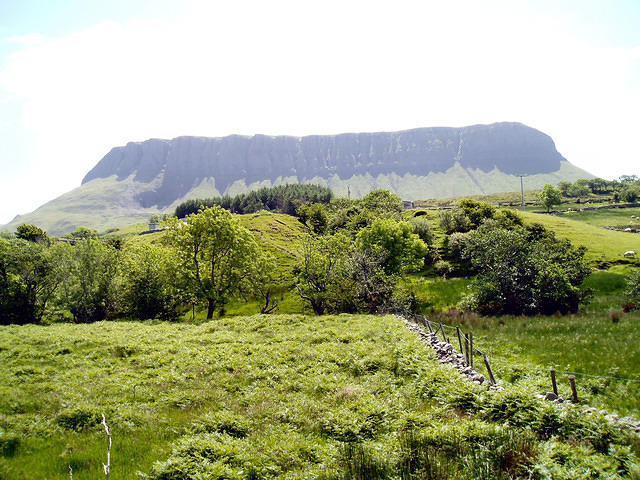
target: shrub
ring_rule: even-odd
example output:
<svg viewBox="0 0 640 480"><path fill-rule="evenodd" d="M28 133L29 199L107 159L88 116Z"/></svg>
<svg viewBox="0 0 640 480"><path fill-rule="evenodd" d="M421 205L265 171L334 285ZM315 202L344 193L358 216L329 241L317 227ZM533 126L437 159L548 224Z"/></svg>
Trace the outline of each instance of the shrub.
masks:
<svg viewBox="0 0 640 480"><path fill-rule="evenodd" d="M625 294L627 297L625 304L625 311L635 310L640 309L640 271L634 271L629 277L627 283L627 289L625 290Z"/></svg>
<svg viewBox="0 0 640 480"><path fill-rule="evenodd" d="M15 434L7 434L0 431L0 455L7 457L11 457L15 454L20 444L20 437Z"/></svg>
<svg viewBox="0 0 640 480"><path fill-rule="evenodd" d="M56 420L58 425L66 429L79 431L91 427L100 423L101 419L101 415L92 409L79 407L63 411L57 416Z"/></svg>
<svg viewBox="0 0 640 480"><path fill-rule="evenodd" d="M426 218L422 217L412 217L409 221L413 228L414 233L418 235L418 236L425 244L429 245L433 244L434 235L431 229L430 222Z"/></svg>
<svg viewBox="0 0 640 480"><path fill-rule="evenodd" d="M462 303L465 308L477 311L482 314L551 314L558 311L562 313L575 312L586 297L580 286L590 271L584 259L585 247L574 248L568 240L558 240L547 231L537 232L534 236L527 229L519 228L508 230L488 224L471 233L465 244L463 254L478 273L477 281L472 284L475 292Z"/></svg>

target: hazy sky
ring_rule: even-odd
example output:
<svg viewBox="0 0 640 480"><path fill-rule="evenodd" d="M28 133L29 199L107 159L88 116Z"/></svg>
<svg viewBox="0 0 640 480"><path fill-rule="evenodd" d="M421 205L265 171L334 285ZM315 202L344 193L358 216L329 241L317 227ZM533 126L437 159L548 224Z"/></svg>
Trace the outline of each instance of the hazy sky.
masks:
<svg viewBox="0 0 640 480"><path fill-rule="evenodd" d="M393 130L433 126L459 126L500 121L520 121L552 136L560 153L576 165L605 178L640 173L640 0L566 1L360 1L232 1L0 0L0 225L79 185L83 176L111 147L152 137L169 138L181 135L221 136L236 133L290 134L294 135Z"/></svg>

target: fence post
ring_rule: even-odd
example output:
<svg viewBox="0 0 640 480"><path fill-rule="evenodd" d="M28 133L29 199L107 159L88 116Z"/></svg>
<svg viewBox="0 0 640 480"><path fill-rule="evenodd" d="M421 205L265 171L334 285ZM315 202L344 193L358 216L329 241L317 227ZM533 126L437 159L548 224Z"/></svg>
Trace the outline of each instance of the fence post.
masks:
<svg viewBox="0 0 640 480"><path fill-rule="evenodd" d="M573 375L569 375L569 380L572 392L573 401L577 403L579 402L577 392L575 380L575 376Z"/></svg>
<svg viewBox="0 0 640 480"><path fill-rule="evenodd" d="M471 367L472 368L474 367L473 356L473 334L470 330L469 335L469 364Z"/></svg>
<svg viewBox="0 0 640 480"><path fill-rule="evenodd" d="M461 354L464 354L464 351L462 343L461 336L460 328L458 327L456 327L456 331L459 343L460 351Z"/></svg>
<svg viewBox="0 0 640 480"><path fill-rule="evenodd" d="M432 332L433 334L433 330L431 324L431 323L424 315L424 319L428 328L431 334Z"/></svg>
<svg viewBox="0 0 640 480"><path fill-rule="evenodd" d="M556 374L555 369L551 368L550 371L550 373L552 384L553 393L557 396L558 394L556 379Z"/></svg>
<svg viewBox="0 0 640 480"><path fill-rule="evenodd" d="M466 366L469 366L469 339L467 335L466 334L464 335L465 341L465 362Z"/></svg>
<svg viewBox="0 0 640 480"><path fill-rule="evenodd" d="M492 385L496 385L496 383L495 378L491 369L490 364L488 358L486 354L484 354L484 362L488 372L490 381Z"/></svg>

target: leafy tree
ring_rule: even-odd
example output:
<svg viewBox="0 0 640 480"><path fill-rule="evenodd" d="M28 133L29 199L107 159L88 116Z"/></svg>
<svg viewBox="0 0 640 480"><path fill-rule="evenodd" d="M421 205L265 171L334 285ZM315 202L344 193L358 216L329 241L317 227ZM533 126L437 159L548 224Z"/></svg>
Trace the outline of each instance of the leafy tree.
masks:
<svg viewBox="0 0 640 480"><path fill-rule="evenodd" d="M327 230L328 222L328 217L326 211L326 209L323 204L316 203L312 204L305 204L300 206L297 211L301 222L309 227L315 234L323 234Z"/></svg>
<svg viewBox="0 0 640 480"><path fill-rule="evenodd" d="M121 309L124 314L140 319L159 318L169 320L175 319L177 315L177 308L180 304L183 297L178 279L178 265L175 253L170 248L148 244L141 244L129 248L124 251L120 264L120 276L121 282L118 289L121 293Z"/></svg>
<svg viewBox="0 0 640 480"><path fill-rule="evenodd" d="M575 312L585 296L579 287L589 271L584 259L585 248L573 248L568 240L559 240L550 232L534 232L520 227L510 230L498 228L490 224L486 224L470 234L465 242L463 255L467 258L478 273L477 280L473 285L475 291L467 301L466 306L483 314L549 314L559 311L563 313Z"/></svg>
<svg viewBox="0 0 640 480"><path fill-rule="evenodd" d="M49 251L40 244L22 239L0 239L0 324L16 323L20 324L40 321L50 300L59 284L59 280L53 257Z"/></svg>
<svg viewBox="0 0 640 480"><path fill-rule="evenodd" d="M419 217L414 217L409 220L413 228L414 233L418 235L418 236L425 244L429 245L433 244L434 239L434 235L431 228L430 222L426 218L422 216L417 216Z"/></svg>
<svg viewBox="0 0 640 480"><path fill-rule="evenodd" d="M393 296L398 279L397 275L390 275L385 271L386 255L383 251L363 251L353 250L349 260L351 286L355 292L355 304L351 298L347 304L355 307L356 311L364 310L370 313L383 313L393 307Z"/></svg>
<svg viewBox="0 0 640 480"><path fill-rule="evenodd" d="M497 225L503 228L509 229L524 225L522 218L516 211L507 208L496 211L493 217Z"/></svg>
<svg viewBox="0 0 640 480"><path fill-rule="evenodd" d="M76 240L93 239L97 239L98 235L97 231L84 226L78 226L75 231L65 235L64 237Z"/></svg>
<svg viewBox="0 0 640 480"><path fill-rule="evenodd" d="M371 226L362 229L356 236L356 247L362 252L379 252L385 256L384 269L387 274L393 274L410 271L418 270L423 266L425 257L428 253L428 249L424 242L414 233L411 224L407 222L398 222L392 219L376 219Z"/></svg>
<svg viewBox="0 0 640 480"><path fill-rule="evenodd" d="M354 248L351 238L341 233L332 236L309 238L305 243L301 262L294 270L296 281L295 286L301 298L308 303L316 314L345 312L350 313L362 311L373 313L388 311L397 304L394 294L398 279L397 275L390 275L385 271L386 253L382 250L361 250Z"/></svg>
<svg viewBox="0 0 640 480"><path fill-rule="evenodd" d="M587 185L581 184L576 182L570 186L567 190L567 196L576 198L577 197L582 197L586 196L590 193L590 189Z"/></svg>
<svg viewBox="0 0 640 480"><path fill-rule="evenodd" d="M273 273L277 269L275 259L272 255L263 253L255 259L251 266L251 273L248 275L246 284L244 288L245 293L252 295L262 301L260 314L269 314L275 312L278 308L278 303L274 294L275 286L275 279Z"/></svg>
<svg viewBox="0 0 640 480"><path fill-rule="evenodd" d="M50 239L47 232L38 227L34 225L28 224L23 224L17 227L15 236L18 238L37 243L47 246L50 244Z"/></svg>
<svg viewBox="0 0 640 480"><path fill-rule="evenodd" d="M363 207L367 209L375 212L379 215L390 216L396 215L402 212L402 199L398 196L386 190L374 190L362 198L360 202Z"/></svg>
<svg viewBox="0 0 640 480"><path fill-rule="evenodd" d="M486 219L492 218L496 212L496 208L492 205L486 202L469 199L464 199L459 202L458 206L469 220L470 224L470 229L478 228Z"/></svg>
<svg viewBox="0 0 640 480"><path fill-rule="evenodd" d="M61 286L57 300L60 306L70 311L73 316L75 322L84 322L101 321L114 314L117 309L116 300L116 285L118 262L118 251L101 241L91 238L85 238L72 245L62 243L56 244L51 250L57 259L62 278Z"/></svg>
<svg viewBox="0 0 640 480"><path fill-rule="evenodd" d="M542 205L546 208L547 212L549 212L553 206L558 205L562 203L562 196L560 191L551 184L545 184L542 190L538 195L538 199Z"/></svg>
<svg viewBox="0 0 640 480"><path fill-rule="evenodd" d="M210 208L202 209L199 213L190 215L185 223L175 218L169 220L169 237L178 252L183 271L194 295L207 304L207 319L212 319L215 311L223 307L228 301L231 295L240 291L241 285L251 273L251 267L260 253L260 249L253 235L234 218L229 211L215 205Z"/></svg>
<svg viewBox="0 0 640 480"><path fill-rule="evenodd" d="M625 202L631 203L635 203L640 197L640 188L626 188L622 193L622 200Z"/></svg>
<svg viewBox="0 0 640 480"><path fill-rule="evenodd" d="M569 195L568 193L570 188L572 185L572 183L568 181L562 181L558 183L558 188L563 196L568 197Z"/></svg>
<svg viewBox="0 0 640 480"><path fill-rule="evenodd" d="M440 226L448 235L456 232L465 233L472 229L472 224L462 209L456 208L450 210L444 210L439 213L439 220Z"/></svg>
<svg viewBox="0 0 640 480"><path fill-rule="evenodd" d="M333 236L314 238L309 236L303 245L301 262L294 268L295 282L295 288L302 299L310 305L316 315L322 315L328 310L348 311L352 307L345 307L343 300L355 298L355 283L349 280L349 253L352 249L351 241L346 235L339 233ZM341 303L341 307L334 306Z"/></svg>

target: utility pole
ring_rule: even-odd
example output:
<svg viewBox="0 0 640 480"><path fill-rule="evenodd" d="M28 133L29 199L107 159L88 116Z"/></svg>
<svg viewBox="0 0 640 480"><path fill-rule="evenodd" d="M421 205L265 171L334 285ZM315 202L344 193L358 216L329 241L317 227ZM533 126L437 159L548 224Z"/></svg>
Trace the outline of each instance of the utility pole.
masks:
<svg viewBox="0 0 640 480"><path fill-rule="evenodd" d="M526 175L519 175L521 182L521 189L522 207L522 211L526 210L525 209L525 201L523 183L523 177Z"/></svg>
<svg viewBox="0 0 640 480"><path fill-rule="evenodd" d="M348 199L350 199L350 185L348 185Z"/></svg>

